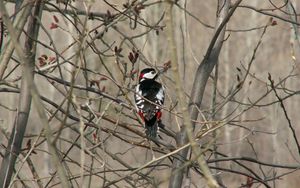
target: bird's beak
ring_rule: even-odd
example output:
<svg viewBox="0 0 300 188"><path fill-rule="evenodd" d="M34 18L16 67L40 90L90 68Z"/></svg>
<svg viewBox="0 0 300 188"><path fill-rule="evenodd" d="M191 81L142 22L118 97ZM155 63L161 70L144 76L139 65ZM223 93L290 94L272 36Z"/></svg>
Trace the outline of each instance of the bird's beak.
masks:
<svg viewBox="0 0 300 188"><path fill-rule="evenodd" d="M162 70L158 70L154 78L155 80L159 75L160 77L160 73L161 75L164 71L163 68Z"/></svg>
<svg viewBox="0 0 300 188"><path fill-rule="evenodd" d="M160 70L159 69L157 74L159 75L165 72L165 70L163 69Z"/></svg>

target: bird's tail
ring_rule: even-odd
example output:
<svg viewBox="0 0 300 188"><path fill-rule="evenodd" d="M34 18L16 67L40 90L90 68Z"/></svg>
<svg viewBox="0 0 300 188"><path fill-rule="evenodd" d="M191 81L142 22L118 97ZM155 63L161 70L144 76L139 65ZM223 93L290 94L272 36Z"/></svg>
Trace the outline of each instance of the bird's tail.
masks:
<svg viewBox="0 0 300 188"><path fill-rule="evenodd" d="M160 122L161 121L155 118L157 117L153 117L153 118L149 120L145 120L145 127L146 131L145 132L148 137L152 138L156 138L157 136L158 128L159 130L158 126Z"/></svg>
<svg viewBox="0 0 300 188"><path fill-rule="evenodd" d="M147 136L151 138L156 138L157 136L158 128L158 124L157 120L154 124L150 125L145 124L146 131L145 132Z"/></svg>

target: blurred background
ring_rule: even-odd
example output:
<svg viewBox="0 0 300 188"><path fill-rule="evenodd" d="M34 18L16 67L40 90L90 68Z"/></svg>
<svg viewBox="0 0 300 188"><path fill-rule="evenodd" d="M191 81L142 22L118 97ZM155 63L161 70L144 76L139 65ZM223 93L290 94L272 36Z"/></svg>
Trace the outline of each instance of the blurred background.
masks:
<svg viewBox="0 0 300 188"><path fill-rule="evenodd" d="M35 62L35 83L40 94L44 97L43 104L62 164L73 187L168 187L172 164L168 158L155 162L135 174L129 174L153 159L153 153L145 137L142 123L136 114L133 100L134 88L137 83L138 72L145 67L164 68L170 59L170 47L166 30L166 2L153 0L143 1L45 1L38 35ZM300 89L299 74L299 22L300 2L296 0L243 0L228 22L217 68L208 80L194 133L208 130L219 124L224 123L217 131L211 131L199 139L199 144L212 150L205 151L205 156L214 176L226 187L252 187L265 187L251 177L258 177L272 187L296 187L300 182L299 176L300 156L295 139L300 137L299 118ZM174 32L176 40L180 76L183 82L187 106L197 68L203 59L215 30L218 1L191 0L187 1L179 0L173 7ZM21 151L15 165L15 171L19 175L13 178L12 187L62 187L51 159L43 127L34 104L32 103ZM0 82L0 121L1 161L4 155L16 117L20 100L19 90L22 77L22 60L14 52ZM179 108L172 71L168 69L159 79L166 89L166 97L162 119L168 131L174 134L178 132L182 123L181 112ZM207 187L205 181L199 172L192 167L185 174L183 187ZM12 21L18 9L15 1L3 1ZM161 131L162 142L177 148L175 138ZM152 143L155 157L159 157L170 152L166 146L158 147ZM279 96L283 101L287 116L271 88L268 73L270 74ZM227 156L227 160L214 163L217 158L214 152L219 152ZM8 34L5 29L1 52L1 56L9 40ZM26 35L26 23L20 38L20 45L24 47ZM256 159L252 161L241 160L239 165L233 158ZM130 53L139 55L136 61L129 59ZM295 131L295 136L289 126L287 117ZM6 92L5 88L11 89L16 92ZM33 146L33 151L25 157ZM116 183L112 182L125 177Z"/></svg>

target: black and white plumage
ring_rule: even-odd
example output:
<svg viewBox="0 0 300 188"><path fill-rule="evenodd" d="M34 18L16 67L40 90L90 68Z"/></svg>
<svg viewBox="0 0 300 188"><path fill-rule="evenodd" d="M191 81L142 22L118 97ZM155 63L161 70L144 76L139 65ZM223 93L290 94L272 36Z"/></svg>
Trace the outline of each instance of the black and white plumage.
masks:
<svg viewBox="0 0 300 188"><path fill-rule="evenodd" d="M139 82L136 88L135 101L138 113L143 120L145 124L146 132L146 136L154 138L157 136L158 124L160 123L162 114L161 108L164 103L164 88L160 83L156 81L158 74L153 68L147 68L140 71Z"/></svg>

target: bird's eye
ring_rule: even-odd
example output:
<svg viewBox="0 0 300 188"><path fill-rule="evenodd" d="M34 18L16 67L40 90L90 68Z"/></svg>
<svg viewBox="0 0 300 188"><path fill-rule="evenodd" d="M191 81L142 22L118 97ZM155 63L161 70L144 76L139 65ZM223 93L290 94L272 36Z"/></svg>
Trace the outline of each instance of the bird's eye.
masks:
<svg viewBox="0 0 300 188"><path fill-rule="evenodd" d="M151 74L155 74L155 71L151 71Z"/></svg>

